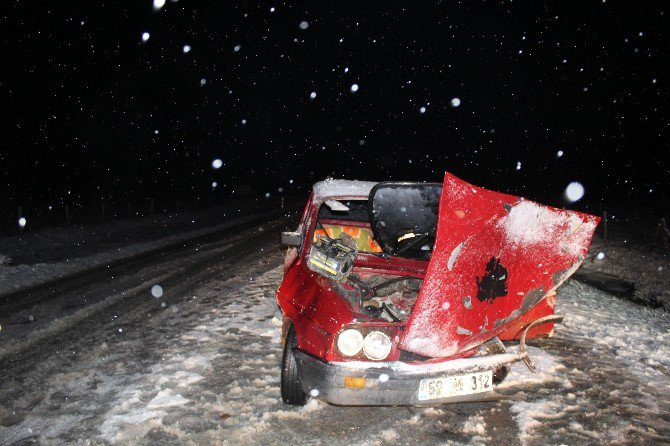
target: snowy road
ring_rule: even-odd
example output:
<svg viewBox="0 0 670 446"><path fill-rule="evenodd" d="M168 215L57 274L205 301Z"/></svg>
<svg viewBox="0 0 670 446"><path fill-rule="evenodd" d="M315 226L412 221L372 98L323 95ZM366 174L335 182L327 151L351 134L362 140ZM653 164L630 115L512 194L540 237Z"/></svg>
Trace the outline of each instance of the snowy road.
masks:
<svg viewBox="0 0 670 446"><path fill-rule="evenodd" d="M202 245L195 250L152 261L116 277L69 293L66 286L54 300L27 308L18 308L13 316L19 322L32 315L32 322L7 326L0 352L0 443L10 445L35 442L43 444L421 444L657 444L670 443L670 317L663 311L640 307L571 280L558 291L559 312L566 316L554 339L536 343L529 349L540 371L533 375L518 364L499 390L511 399L493 403L465 404L432 408L345 408L312 401L302 408L285 407L279 398L280 318L273 295L281 277L282 256L277 243L280 224L267 225ZM160 284L165 294L156 299L149 291L153 285ZM78 306L85 297L87 306Z"/></svg>

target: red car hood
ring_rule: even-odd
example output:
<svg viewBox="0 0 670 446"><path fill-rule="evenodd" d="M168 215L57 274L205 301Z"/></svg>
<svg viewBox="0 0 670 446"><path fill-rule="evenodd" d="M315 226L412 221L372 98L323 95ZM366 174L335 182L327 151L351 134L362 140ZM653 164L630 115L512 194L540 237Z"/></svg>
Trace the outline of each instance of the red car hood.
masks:
<svg viewBox="0 0 670 446"><path fill-rule="evenodd" d="M600 218L587 214L545 206L529 200L473 186L448 173L445 176L439 207L436 241L422 287L399 344L401 349L430 357L449 357L480 345L498 334L550 294L578 268L585 256Z"/></svg>

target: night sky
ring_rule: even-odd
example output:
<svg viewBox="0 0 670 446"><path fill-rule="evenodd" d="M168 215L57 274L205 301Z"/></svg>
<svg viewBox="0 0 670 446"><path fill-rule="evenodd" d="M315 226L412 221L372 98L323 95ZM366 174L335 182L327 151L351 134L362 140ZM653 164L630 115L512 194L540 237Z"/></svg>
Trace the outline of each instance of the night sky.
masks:
<svg viewBox="0 0 670 446"><path fill-rule="evenodd" d="M410 180L441 181L445 169L475 184L553 204L594 209L619 203L628 206L668 202L670 114L668 109L670 45L667 3L598 1L317 2L296 5L279 2L169 1L157 9L149 1L79 2L3 1L0 28L2 42L0 98L3 109L0 158L1 207L38 209L66 204L82 207L154 197L158 200L208 198L224 200L245 184L258 196L299 191L327 176L366 180ZM584 199L568 205L560 198L567 185L576 180L585 187ZM216 158L224 163L218 170L211 165Z"/></svg>

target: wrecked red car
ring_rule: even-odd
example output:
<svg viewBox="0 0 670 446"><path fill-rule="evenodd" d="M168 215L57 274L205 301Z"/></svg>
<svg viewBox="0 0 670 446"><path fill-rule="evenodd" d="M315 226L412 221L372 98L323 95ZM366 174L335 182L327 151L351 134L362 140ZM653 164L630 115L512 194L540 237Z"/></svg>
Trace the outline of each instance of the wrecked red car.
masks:
<svg viewBox="0 0 670 446"><path fill-rule="evenodd" d="M443 183L377 183L329 179L315 184L296 231L282 233L282 243L287 247L284 278L277 292L277 300L283 314L281 392L284 403L303 405L310 396L338 405L426 405L495 399L495 389L512 363L523 360L532 369L525 347L525 339L553 335L553 323L561 318L554 315L555 291L579 266L586 254L599 217L545 206L526 199L477 187L447 173ZM519 348L507 352L502 341L520 340Z"/></svg>

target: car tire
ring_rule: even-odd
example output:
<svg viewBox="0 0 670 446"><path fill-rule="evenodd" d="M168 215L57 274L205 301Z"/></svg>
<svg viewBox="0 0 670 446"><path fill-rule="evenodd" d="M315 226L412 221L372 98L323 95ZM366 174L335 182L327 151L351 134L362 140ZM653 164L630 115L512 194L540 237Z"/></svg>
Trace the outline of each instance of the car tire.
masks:
<svg viewBox="0 0 670 446"><path fill-rule="evenodd" d="M281 395L284 403L297 406L303 406L306 402L307 396L303 390L299 378L298 369L293 350L297 345L297 339L294 327L291 325L287 333L283 351L281 377Z"/></svg>

